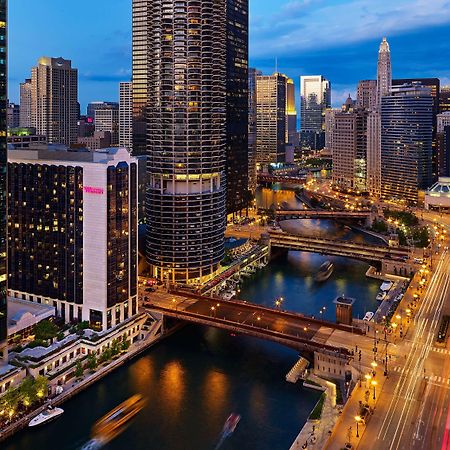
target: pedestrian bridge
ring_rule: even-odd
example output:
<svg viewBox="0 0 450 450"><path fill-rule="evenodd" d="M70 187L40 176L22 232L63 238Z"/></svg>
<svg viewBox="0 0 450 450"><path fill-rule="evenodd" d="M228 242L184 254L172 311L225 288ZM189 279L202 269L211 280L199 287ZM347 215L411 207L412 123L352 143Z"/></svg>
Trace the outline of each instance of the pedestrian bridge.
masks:
<svg viewBox="0 0 450 450"><path fill-rule="evenodd" d="M325 210L304 209L304 210L276 210L276 216L278 220L299 219L348 219L365 220L371 217L371 211L361 211L341 210L337 210L333 211Z"/></svg>
<svg viewBox="0 0 450 450"><path fill-rule="evenodd" d="M271 341L290 347L299 351L318 351L348 359L352 354L345 348L339 348L325 344L321 339L315 340L316 335L320 335L321 330L337 329L348 332L349 336L354 335L362 335L363 331L359 328L337 324L274 308L270 308L242 301L225 301L216 297L210 297L179 291L173 291L169 293L158 293L150 297L150 301L143 305L148 309L161 313L165 316L185 321L227 330L232 333L241 334Z"/></svg>
<svg viewBox="0 0 450 450"><path fill-rule="evenodd" d="M298 177L282 175L261 174L257 174L257 181L260 183L280 183L298 185L302 185L306 183L306 177L301 177L303 178Z"/></svg>
<svg viewBox="0 0 450 450"><path fill-rule="evenodd" d="M390 247L378 245L373 245L365 243L358 243L349 241L335 240L320 237L295 235L280 231L275 231L271 230L269 233L271 247L276 247L291 250L295 250L330 255L348 257L372 263L380 264L383 260L388 259L400 261L404 261L408 259L410 255L410 248L400 247Z"/></svg>

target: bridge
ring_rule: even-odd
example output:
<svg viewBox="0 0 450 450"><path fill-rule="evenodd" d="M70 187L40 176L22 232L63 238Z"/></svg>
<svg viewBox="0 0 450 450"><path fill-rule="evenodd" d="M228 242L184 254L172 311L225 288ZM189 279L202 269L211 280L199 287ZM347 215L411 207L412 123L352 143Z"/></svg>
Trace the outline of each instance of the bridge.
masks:
<svg viewBox="0 0 450 450"><path fill-rule="evenodd" d="M365 334L360 328L337 324L278 309L266 307L242 301L225 301L221 299L199 295L182 291L174 291L167 293L160 292L151 295L150 301L145 303L144 307L162 314L167 317L226 330L235 333L272 341L289 347L299 351L318 351L347 359L351 357L350 351L342 347L338 348L324 343L320 337L322 332L336 329L357 335Z"/></svg>
<svg viewBox="0 0 450 450"><path fill-rule="evenodd" d="M257 175L257 181L263 183L281 183L297 185L302 185L306 183L306 178L302 177L303 178L290 176L280 175L274 175L261 173Z"/></svg>
<svg viewBox="0 0 450 450"><path fill-rule="evenodd" d="M271 247L276 247L288 249L338 256L348 257L372 263L380 263L386 259L391 260L404 261L410 257L410 249L403 247L391 247L372 245L365 243L358 243L349 241L335 240L312 236L293 235L282 231L274 230L269 231L270 243Z"/></svg>
<svg viewBox="0 0 450 450"><path fill-rule="evenodd" d="M362 210L355 211L347 210L323 210L306 209L302 210L276 210L276 216L278 220L297 219L350 219L365 220L370 218L371 212Z"/></svg>

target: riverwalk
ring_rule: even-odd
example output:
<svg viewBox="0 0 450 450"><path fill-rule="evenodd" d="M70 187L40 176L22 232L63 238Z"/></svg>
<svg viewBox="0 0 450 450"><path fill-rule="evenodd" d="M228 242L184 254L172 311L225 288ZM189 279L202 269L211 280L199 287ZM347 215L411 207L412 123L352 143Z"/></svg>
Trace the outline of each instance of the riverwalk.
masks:
<svg viewBox="0 0 450 450"><path fill-rule="evenodd" d="M98 368L95 372L85 375L79 380L74 380L72 383L62 386L63 390L60 394L48 399L43 405L10 424L0 431L0 442L5 440L14 434L27 426L31 419L39 414L46 409L49 405L56 406L60 405L73 397L118 368L122 366L158 342L163 338L168 336L168 334L163 334L159 332L162 324L162 319L153 324L145 338L131 345L128 350L117 358ZM176 330L172 329L170 334Z"/></svg>

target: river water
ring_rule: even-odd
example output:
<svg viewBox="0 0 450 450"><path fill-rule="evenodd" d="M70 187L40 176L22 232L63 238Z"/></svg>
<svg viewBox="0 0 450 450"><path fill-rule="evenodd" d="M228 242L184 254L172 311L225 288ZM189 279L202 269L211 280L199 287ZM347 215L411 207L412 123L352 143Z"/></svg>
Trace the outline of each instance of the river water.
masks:
<svg viewBox="0 0 450 450"><path fill-rule="evenodd" d="M96 420L134 393L139 392L149 399L147 405L128 428L105 448L117 450L214 450L224 423L231 411L243 416L234 434L227 439L220 448L224 450L287 450L307 418L319 397L318 393L286 383L285 376L296 360L296 352L277 345L209 328L188 326L127 365L120 368L64 405L65 413L57 421L37 430L25 430L1 446L2 450L78 450L88 441L91 427ZM333 299L342 293L355 298L354 314L360 316L376 307L375 296L380 283L365 278L367 264L341 258L332 258L308 253L290 252L285 256L276 260L243 284L240 297L271 306L278 295L285 298L284 308L318 316L321 308L326 305L325 317L334 321ZM282 225L300 232L316 233L320 231L339 235L347 239L366 239L341 226L325 221L296 221ZM292 191L259 191L258 201L287 202L293 206L298 206ZM333 260L336 269L330 279L320 285L314 282L313 275L325 259Z"/></svg>

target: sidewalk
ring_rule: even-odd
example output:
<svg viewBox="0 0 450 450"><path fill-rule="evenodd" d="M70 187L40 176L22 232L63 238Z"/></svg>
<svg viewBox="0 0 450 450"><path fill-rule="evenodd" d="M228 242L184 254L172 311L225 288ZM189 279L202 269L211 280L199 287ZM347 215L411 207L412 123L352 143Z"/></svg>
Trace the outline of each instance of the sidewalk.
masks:
<svg viewBox="0 0 450 450"><path fill-rule="evenodd" d="M323 447L323 449L330 450L341 450L349 440L355 450L358 446L366 427L363 423L359 423L359 437L356 437L357 429L355 417L360 414L361 404L365 404L367 396L366 392L369 391L368 406L376 413L376 406L382 393L385 384L388 379L381 373L377 373L375 379L377 383L375 390L375 400L373 400L373 387L368 387L365 379L362 383L360 388L358 381L350 397L344 407L333 432Z"/></svg>

